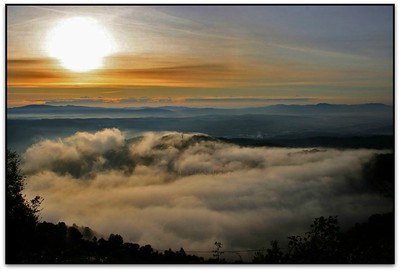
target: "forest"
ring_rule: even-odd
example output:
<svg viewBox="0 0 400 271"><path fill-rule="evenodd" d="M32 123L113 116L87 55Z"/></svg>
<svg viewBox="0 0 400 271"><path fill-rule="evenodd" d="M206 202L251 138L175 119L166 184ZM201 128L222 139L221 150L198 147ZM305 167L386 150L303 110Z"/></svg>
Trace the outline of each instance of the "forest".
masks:
<svg viewBox="0 0 400 271"><path fill-rule="evenodd" d="M21 171L20 166L21 160L17 152L7 150L6 159L7 166L6 171L6 264L13 264L230 264L234 263L249 264L394 264L395 231L394 212L371 215L367 221L355 224L351 229L343 230L339 227L338 216L317 217L312 222L307 232L300 236L293 236L289 235L287 245L281 246L277 240L271 240L270 244L266 244L267 248L255 251L252 260L248 262L242 260L228 261L224 259L223 244L216 240L214 244L213 257L207 259L199 256L187 254L183 247L178 251L169 250L157 251L150 244L140 245L136 243L125 242L120 234L110 234L108 238L98 238L94 230L87 227L74 225L70 226L62 222L56 224L40 220L40 205L43 200L39 195L32 199L27 199L23 192L26 177ZM374 163L375 167L390 167L380 176L376 175L377 170L371 167L365 176L371 179L370 183L375 186L380 192L394 201L393 184L389 182L377 184L372 180L382 178L389 180L394 180L393 154L379 157Z"/></svg>

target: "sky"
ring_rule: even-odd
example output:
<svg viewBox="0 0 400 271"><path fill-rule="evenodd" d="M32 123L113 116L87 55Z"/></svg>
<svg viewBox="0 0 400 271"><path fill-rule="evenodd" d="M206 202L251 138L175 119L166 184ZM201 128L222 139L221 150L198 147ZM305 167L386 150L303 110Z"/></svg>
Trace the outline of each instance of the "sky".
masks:
<svg viewBox="0 0 400 271"><path fill-rule="evenodd" d="M313 104L322 102L354 104L365 103L378 103L393 104L393 6L7 6L7 107L13 107L31 104L105 106L109 107L158 106L237 107L260 106L271 104ZM65 63L69 61L79 62L80 66L88 64L89 69L82 71ZM70 25L73 20L73 32L63 25ZM88 27L90 34L83 32ZM93 24L98 28L91 31Z"/></svg>

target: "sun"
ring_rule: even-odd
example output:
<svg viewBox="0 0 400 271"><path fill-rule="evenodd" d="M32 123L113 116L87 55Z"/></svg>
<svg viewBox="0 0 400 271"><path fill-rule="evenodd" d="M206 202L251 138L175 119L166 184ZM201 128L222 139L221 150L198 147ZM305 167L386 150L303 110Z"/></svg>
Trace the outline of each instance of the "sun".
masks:
<svg viewBox="0 0 400 271"><path fill-rule="evenodd" d="M53 29L49 31L46 44L47 46L47 51L50 56L58 59L63 67L75 72L85 72L102 67L104 57L111 54L115 51L115 45L111 36L107 33L106 29L99 24L96 20L90 17L72 17L64 20L58 23Z"/></svg>

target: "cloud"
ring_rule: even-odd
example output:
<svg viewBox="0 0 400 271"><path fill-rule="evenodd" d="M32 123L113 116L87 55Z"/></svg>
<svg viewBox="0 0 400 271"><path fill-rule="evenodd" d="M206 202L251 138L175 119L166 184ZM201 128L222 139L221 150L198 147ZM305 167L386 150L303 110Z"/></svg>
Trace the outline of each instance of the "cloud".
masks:
<svg viewBox="0 0 400 271"><path fill-rule="evenodd" d="M135 105L144 104L161 104L168 103L173 104L177 101L167 97L154 97L156 98L144 97L146 96L135 98L136 97L124 98L96 97L83 96L78 98L58 99L44 99L32 100L32 102L39 102L50 105L94 105L92 104L105 106L111 103L120 104L137 104Z"/></svg>
<svg viewBox="0 0 400 271"><path fill-rule="evenodd" d="M116 129L107 129L93 134L85 132L79 132L72 136L64 139L54 140L44 140L32 146L26 150L24 156L27 162L24 166L24 170L28 173L34 173L46 169L59 173L69 174L77 178L86 175L94 174L108 164L105 159L109 156L115 157L119 156L113 150L121 146L125 143L125 139L120 131Z"/></svg>
<svg viewBox="0 0 400 271"><path fill-rule="evenodd" d="M12 81L12 82L20 80L29 80L50 79L62 78L63 77L58 74L57 74L52 71L40 71L20 70L9 70L7 75L7 79Z"/></svg>
<svg viewBox="0 0 400 271"><path fill-rule="evenodd" d="M51 80L56 79L65 78L66 74L58 69L56 61L48 58L23 58L19 59L7 59L7 74L8 84L12 84L20 82L20 81L25 82L26 80L30 81L45 80Z"/></svg>
<svg viewBox="0 0 400 271"><path fill-rule="evenodd" d="M222 241L225 249L258 249L269 245L269 241L276 239L285 241L287 235L304 233L313 219L318 216L338 215L343 227L361 221L372 214L391 210L392 202L367 189L362 177L363 165L375 155L384 151L370 150L300 149L296 148L242 147L220 141L203 134L185 134L173 132L157 133L146 133L140 138L126 139L118 129L107 129L94 133L81 132L60 140L45 140L31 146L24 154L24 169L28 176L25 192L27 196L40 195L44 198L42 216L43 220L88 226L105 236L111 233L119 233L128 241L144 244L149 243L158 250L183 247L187 250L212 250L214 241Z"/></svg>
<svg viewBox="0 0 400 271"><path fill-rule="evenodd" d="M235 75L244 77L244 72L240 73L237 69L232 67L227 64L215 63L217 64L201 63L193 63L195 64L184 65L186 64L181 65L161 67L154 67L142 69L122 68L115 68L96 72L100 76L110 76L116 78L122 78L126 81L126 78L145 79L163 80L174 81L186 80L223 79L228 79Z"/></svg>

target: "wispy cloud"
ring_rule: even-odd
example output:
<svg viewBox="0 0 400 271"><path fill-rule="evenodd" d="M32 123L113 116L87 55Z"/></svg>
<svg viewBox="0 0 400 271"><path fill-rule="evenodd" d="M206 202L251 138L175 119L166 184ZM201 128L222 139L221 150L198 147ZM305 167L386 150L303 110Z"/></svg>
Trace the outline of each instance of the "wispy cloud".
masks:
<svg viewBox="0 0 400 271"><path fill-rule="evenodd" d="M56 87L60 88L77 87L97 87L120 88L142 86L216 88L225 89L240 89L243 94L246 88L261 86L267 87L276 86L346 86L350 87L355 85L364 86L374 84L380 84L386 78L390 83L390 74L386 71L377 72L348 67L344 68L309 66L305 69L302 65L291 63L278 64L274 63L267 64L258 62L249 63L243 60L229 61L218 59L205 61L200 59L189 59L180 57L173 60L165 55L152 57L138 56L121 55L109 57L105 60L106 64L103 69L95 70L84 74L76 73L62 69L56 60L48 58L31 58L11 59L7 60L8 86L15 86ZM144 68L136 68L139 64Z"/></svg>
<svg viewBox="0 0 400 271"><path fill-rule="evenodd" d="M110 57L108 66L98 70L94 70L85 74L75 73L61 68L60 64L56 60L48 58L39 58L35 59L31 58L11 59L7 60L8 86L18 86L31 85L39 87L43 87L56 86L65 88L71 86L92 86L109 87L118 86L118 87L143 85L154 86L190 86L203 85L201 86L226 85L234 77L236 81L249 79L249 73L230 64L221 62L207 63L196 60L192 61L178 60L174 61L156 58L151 61L141 58L129 57L122 61L120 56L117 57ZM146 63L147 68L131 68L144 62Z"/></svg>
<svg viewBox="0 0 400 271"><path fill-rule="evenodd" d="M58 82L67 78L70 78L70 75L63 70L60 69L57 63L54 59L46 58L22 58L18 59L7 59L7 82L8 86L18 85L19 83L26 84L35 84L40 85L45 84L51 82Z"/></svg>
<svg viewBox="0 0 400 271"><path fill-rule="evenodd" d="M183 65L164 67L157 67L145 69L137 69L133 68L121 69L111 69L97 72L102 75L119 78L140 78L155 79L189 81L195 79L195 80L204 79L208 79L212 80L217 78L222 79L232 76L239 71L234 71L232 67L230 67L226 64L199 64L195 65Z"/></svg>
<svg viewBox="0 0 400 271"><path fill-rule="evenodd" d="M74 99L54 99L46 100L42 99L36 100L32 100L33 103L39 102L39 103L51 105L68 105L66 104L75 105L88 105L92 104L101 105L106 105L111 103L120 105L129 104L157 104L170 103L172 104L176 102L174 99L165 97L153 98L148 97L128 98L114 98L98 97L94 98L88 96L79 97Z"/></svg>

